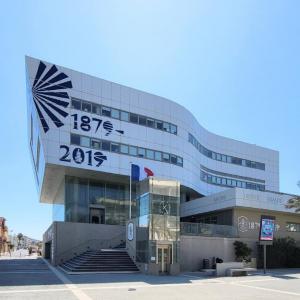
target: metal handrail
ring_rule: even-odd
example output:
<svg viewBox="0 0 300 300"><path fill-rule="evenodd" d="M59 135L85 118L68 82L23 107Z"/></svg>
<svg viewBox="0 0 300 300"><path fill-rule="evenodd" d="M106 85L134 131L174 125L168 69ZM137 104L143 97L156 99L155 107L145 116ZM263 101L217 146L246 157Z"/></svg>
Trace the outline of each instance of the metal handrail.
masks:
<svg viewBox="0 0 300 300"><path fill-rule="evenodd" d="M94 248L95 249L111 248L113 244L116 244L118 240L121 243L124 239L124 233L121 233L111 238L102 240L96 239L91 239L81 243L66 250L62 252L57 254L57 256L63 256L68 253L72 252L75 256L86 251Z"/></svg>

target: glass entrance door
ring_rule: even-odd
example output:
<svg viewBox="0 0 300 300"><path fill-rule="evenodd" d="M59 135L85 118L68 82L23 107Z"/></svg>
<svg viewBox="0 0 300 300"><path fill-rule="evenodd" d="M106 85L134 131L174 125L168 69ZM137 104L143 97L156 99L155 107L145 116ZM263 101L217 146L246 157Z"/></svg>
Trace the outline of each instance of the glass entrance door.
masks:
<svg viewBox="0 0 300 300"><path fill-rule="evenodd" d="M102 208L96 208L92 207L94 208L90 208L90 223L99 224L105 224L105 210Z"/></svg>
<svg viewBox="0 0 300 300"><path fill-rule="evenodd" d="M157 255L159 268L159 273L161 274L165 274L169 273L169 271L171 260L171 245L158 245L157 251Z"/></svg>

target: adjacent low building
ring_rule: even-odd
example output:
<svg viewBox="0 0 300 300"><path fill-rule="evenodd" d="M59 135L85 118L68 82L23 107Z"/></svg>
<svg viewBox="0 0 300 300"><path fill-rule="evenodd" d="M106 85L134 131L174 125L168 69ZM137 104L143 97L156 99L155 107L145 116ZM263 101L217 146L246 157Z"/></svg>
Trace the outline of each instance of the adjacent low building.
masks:
<svg viewBox="0 0 300 300"><path fill-rule="evenodd" d="M167 216L175 215L167 190L150 197L146 205L150 210L145 213L145 207L140 205L142 196L136 183L130 184L131 164L139 167L141 177L157 178L156 185L161 185L160 181L179 184L178 196L180 207L176 216L182 220L180 226L173 226L182 230L175 243L159 239L151 251L139 249L130 250L132 258L136 261L136 253L143 252L147 257L148 266L143 263L143 268L159 271L179 268L154 267L162 263L162 255L172 256L177 253L176 262L183 269L191 269L191 262L185 263L187 256L200 260L205 254L201 254L201 249L211 249L211 253L216 250L212 240L223 245L215 255L223 256L226 247L228 254L227 259L232 259L232 241L224 243L225 238L257 241L260 216L264 214L276 216L276 235L281 236L291 236L300 241L300 217L291 209L286 209L285 204L294 195L282 194L279 190L279 152L270 149L216 135L203 128L192 114L182 106L167 99L26 56L27 99L28 113L28 140L40 202L51 204L53 208L53 223L44 235L45 256L51 258L52 263L58 264L81 252L88 247L101 247L95 240L101 240L102 247L113 247L128 239L125 227L128 222L135 220L134 224L140 224L145 221L146 215L163 215L167 223ZM198 244L190 254L185 252L194 243ZM149 245L138 240L136 245ZM158 210L155 203L154 198L159 199ZM157 226L149 221L146 227ZM200 245L195 239L201 239ZM209 243L202 238L210 239Z"/></svg>

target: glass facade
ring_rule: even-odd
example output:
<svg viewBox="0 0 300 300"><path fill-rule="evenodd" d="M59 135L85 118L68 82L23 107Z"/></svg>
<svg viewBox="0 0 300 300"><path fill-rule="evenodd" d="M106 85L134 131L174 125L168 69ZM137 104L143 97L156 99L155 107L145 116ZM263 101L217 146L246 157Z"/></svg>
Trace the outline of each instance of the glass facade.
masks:
<svg viewBox="0 0 300 300"><path fill-rule="evenodd" d="M161 180L154 178L150 178L141 182L140 182L138 190L139 197L137 197L136 205L137 217L136 221L137 225L136 248L136 257L138 262L146 263L159 261L158 250L161 245L167 245L170 247L171 257L170 264L179 263L179 259L180 221L179 213L180 197L180 185L178 181Z"/></svg>
<svg viewBox="0 0 300 300"><path fill-rule="evenodd" d="M104 211L105 218L103 223L113 225L125 225L127 219L129 214L129 185L125 184L117 184L81 178L66 176L65 181L65 222L74 222L89 223L91 222L90 215L90 209L97 209ZM133 200L132 205L132 213L135 217L135 203ZM135 190L133 185L133 199L135 196Z"/></svg>

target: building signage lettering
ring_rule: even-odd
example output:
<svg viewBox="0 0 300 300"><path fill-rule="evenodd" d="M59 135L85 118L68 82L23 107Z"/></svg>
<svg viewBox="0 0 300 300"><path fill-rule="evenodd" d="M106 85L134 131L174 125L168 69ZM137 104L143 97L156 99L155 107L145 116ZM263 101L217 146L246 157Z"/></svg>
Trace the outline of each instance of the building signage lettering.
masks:
<svg viewBox="0 0 300 300"><path fill-rule="evenodd" d="M240 216L239 218L238 216L238 231L242 232L246 232L250 230L259 230L260 228L260 223L256 221L249 220L248 217L244 216ZM274 230L277 231L280 229L280 225L279 224L275 224Z"/></svg>
<svg viewBox="0 0 300 300"><path fill-rule="evenodd" d="M86 151L79 147L74 148L71 152L70 147L66 145L60 145L61 152L60 161L71 163L69 162L73 161L77 164L80 164L85 163L90 166L96 165L96 167L99 167L103 162L103 161L107 160L107 156L103 155L103 153L99 151L88 150Z"/></svg>

